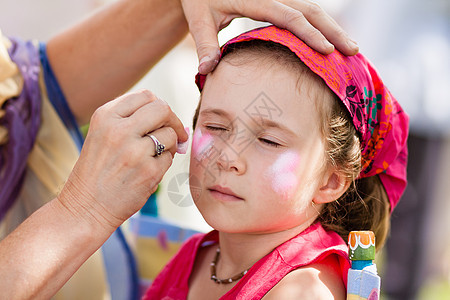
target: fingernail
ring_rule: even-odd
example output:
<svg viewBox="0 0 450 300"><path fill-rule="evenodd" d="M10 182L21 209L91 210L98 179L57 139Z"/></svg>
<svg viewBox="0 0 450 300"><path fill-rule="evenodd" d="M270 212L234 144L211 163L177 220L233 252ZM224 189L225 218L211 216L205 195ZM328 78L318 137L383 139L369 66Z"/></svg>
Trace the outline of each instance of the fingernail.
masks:
<svg viewBox="0 0 450 300"><path fill-rule="evenodd" d="M185 127L184 129L188 136L188 141L189 139L191 130L190 127Z"/></svg>
<svg viewBox="0 0 450 300"><path fill-rule="evenodd" d="M188 136L187 142L177 143L177 150L176 152L180 154L186 154L189 145L190 129L189 127L186 127L184 128Z"/></svg>
<svg viewBox="0 0 450 300"><path fill-rule="evenodd" d="M200 73L205 75L212 71L218 63L219 59L219 55L215 58L211 58L210 56L206 56L200 60L198 71Z"/></svg>
<svg viewBox="0 0 450 300"><path fill-rule="evenodd" d="M198 70L200 74L205 74L209 73L209 70L211 62L211 57L209 56L205 56L200 60Z"/></svg>
<svg viewBox="0 0 450 300"><path fill-rule="evenodd" d="M217 61L217 63L220 59L221 55L221 51L219 50L217 50L216 57L215 56L215 61Z"/></svg>
<svg viewBox="0 0 450 300"><path fill-rule="evenodd" d="M359 48L358 44L354 41L350 39L347 42L347 46L351 49L358 51L359 49Z"/></svg>
<svg viewBox="0 0 450 300"><path fill-rule="evenodd" d="M213 61L208 61L199 66L198 70L200 74L206 75L212 71L213 67Z"/></svg>
<svg viewBox="0 0 450 300"><path fill-rule="evenodd" d="M199 63L200 66L206 62L211 60L211 57L210 56L206 56L202 58Z"/></svg>
<svg viewBox="0 0 450 300"><path fill-rule="evenodd" d="M332 51L334 51L334 46L327 40L323 40L323 44L326 49L327 52L328 50L331 54Z"/></svg>

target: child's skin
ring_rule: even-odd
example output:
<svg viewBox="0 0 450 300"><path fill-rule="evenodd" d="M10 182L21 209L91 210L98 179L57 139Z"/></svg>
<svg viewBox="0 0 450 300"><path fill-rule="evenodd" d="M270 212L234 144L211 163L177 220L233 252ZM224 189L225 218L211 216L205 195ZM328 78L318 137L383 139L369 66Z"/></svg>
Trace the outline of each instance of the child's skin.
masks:
<svg viewBox="0 0 450 300"><path fill-rule="evenodd" d="M217 266L217 278L231 277L250 267L280 244L297 235L313 223L323 204L337 199L349 185L337 171L326 165L324 138L320 132L319 113L313 100L314 87L310 87L308 92L298 90L298 75L280 65L263 63L255 58L243 64L230 64L227 60L233 60L232 55L222 60L215 71L208 76L202 95L202 102L194 137L190 168L191 175L197 177L201 185L201 193L193 193L195 202L206 221L219 232L221 256ZM268 299L310 299L345 298L345 289L338 275L323 264L317 264L291 272L263 298ZM217 284L210 280L210 265L218 245L202 248L196 261L190 280L189 299L217 299L236 284ZM246 109L263 92L281 109L281 115L274 115L264 120L246 115ZM244 149L240 144L245 138L254 141ZM242 139L234 142L236 132Z"/></svg>

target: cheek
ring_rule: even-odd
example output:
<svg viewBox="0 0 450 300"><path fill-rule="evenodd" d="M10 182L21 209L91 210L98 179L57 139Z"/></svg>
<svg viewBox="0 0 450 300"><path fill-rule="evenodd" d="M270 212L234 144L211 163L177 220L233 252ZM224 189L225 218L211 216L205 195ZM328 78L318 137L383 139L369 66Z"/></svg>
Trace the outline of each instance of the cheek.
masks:
<svg viewBox="0 0 450 300"><path fill-rule="evenodd" d="M283 199L287 199L291 198L294 194L298 185L298 178L296 172L300 162L300 158L298 154L294 152L286 152L281 155L265 172L265 176L269 183L271 189Z"/></svg>
<svg viewBox="0 0 450 300"><path fill-rule="evenodd" d="M202 190L203 186L206 186L214 181L214 178L209 171L209 168L211 168L210 162L208 159L212 153L214 149L214 141L213 136L207 133L204 134L200 129L196 129L193 135L189 171L191 178L195 179L196 185L194 188L198 190ZM193 189L192 182L191 185L191 192L194 200L197 200L194 194Z"/></svg>
<svg viewBox="0 0 450 300"><path fill-rule="evenodd" d="M207 157L209 153L213 146L213 137L209 134L207 133L203 134L200 129L196 129L193 136L192 147L192 154L194 158L200 161Z"/></svg>

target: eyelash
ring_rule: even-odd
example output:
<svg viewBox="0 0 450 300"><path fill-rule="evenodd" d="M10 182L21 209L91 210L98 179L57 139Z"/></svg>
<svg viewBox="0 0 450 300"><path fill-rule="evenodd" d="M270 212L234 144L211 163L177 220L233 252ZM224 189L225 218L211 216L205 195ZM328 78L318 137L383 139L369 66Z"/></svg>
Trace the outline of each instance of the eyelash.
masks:
<svg viewBox="0 0 450 300"><path fill-rule="evenodd" d="M282 146L282 145L274 141L264 138L258 138L258 140L267 145L271 147L278 148ZM209 125L205 125L205 128L210 131L228 131L228 129L226 128L214 126Z"/></svg>
<svg viewBox="0 0 450 300"><path fill-rule="evenodd" d="M263 138L259 138L260 141L272 147L278 148L281 147L281 144L278 143L271 140L270 140Z"/></svg>
<svg viewBox="0 0 450 300"><path fill-rule="evenodd" d="M205 125L205 127L207 130L214 131L227 131L227 129L222 127L218 127L209 125Z"/></svg>

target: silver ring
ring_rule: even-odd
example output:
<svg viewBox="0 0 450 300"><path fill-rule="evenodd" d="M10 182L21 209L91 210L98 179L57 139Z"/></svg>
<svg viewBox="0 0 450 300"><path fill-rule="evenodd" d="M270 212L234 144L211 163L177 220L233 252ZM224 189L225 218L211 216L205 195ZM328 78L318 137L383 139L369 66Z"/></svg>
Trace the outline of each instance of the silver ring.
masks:
<svg viewBox="0 0 450 300"><path fill-rule="evenodd" d="M155 153L154 157L159 156L163 153L165 149L165 145L159 142L159 141L154 135L148 134L146 135L151 138L153 141L155 145Z"/></svg>

